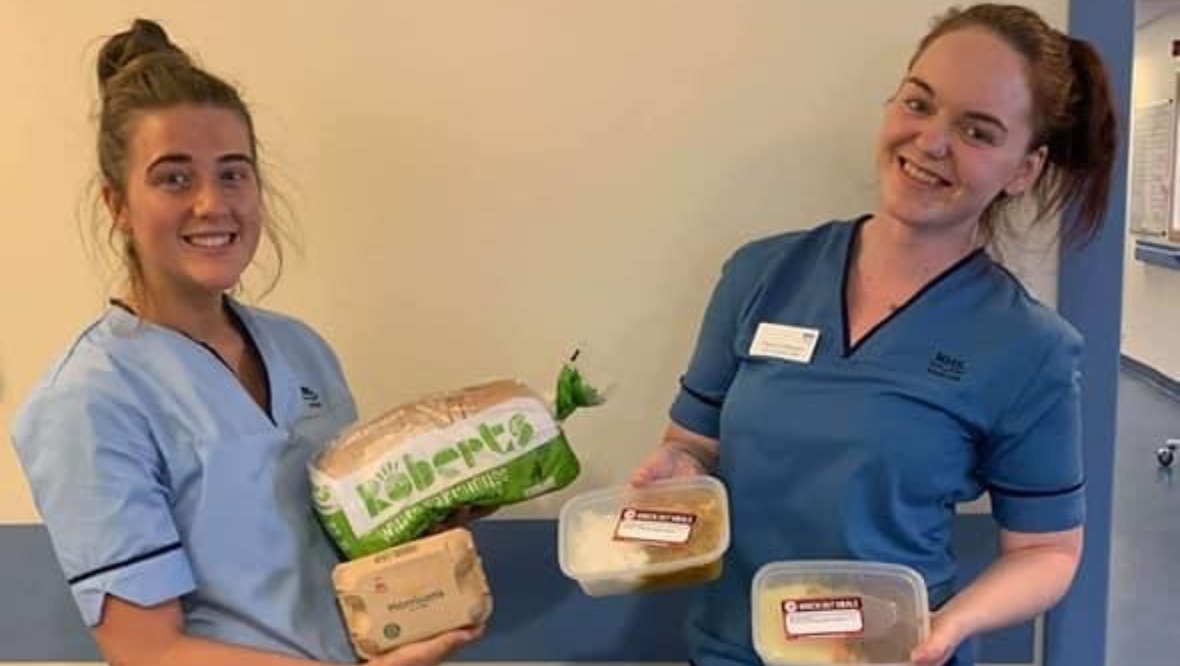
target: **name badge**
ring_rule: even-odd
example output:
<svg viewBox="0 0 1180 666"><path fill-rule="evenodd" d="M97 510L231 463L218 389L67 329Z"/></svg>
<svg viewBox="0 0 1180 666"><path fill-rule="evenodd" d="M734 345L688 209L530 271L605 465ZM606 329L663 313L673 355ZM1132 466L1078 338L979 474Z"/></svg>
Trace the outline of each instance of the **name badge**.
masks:
<svg viewBox="0 0 1180 666"><path fill-rule="evenodd" d="M754 356L771 357L798 363L810 363L821 332L817 329L763 322L759 324L748 352Z"/></svg>

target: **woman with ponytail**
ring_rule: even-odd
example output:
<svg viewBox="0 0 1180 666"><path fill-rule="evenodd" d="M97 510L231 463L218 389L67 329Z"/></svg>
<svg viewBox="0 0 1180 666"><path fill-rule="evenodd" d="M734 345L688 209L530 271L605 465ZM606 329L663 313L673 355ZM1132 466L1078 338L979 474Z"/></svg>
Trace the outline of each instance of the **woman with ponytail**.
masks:
<svg viewBox="0 0 1180 666"><path fill-rule="evenodd" d="M263 237L271 240L281 269L280 234L262 198L263 183L252 117L234 86L198 67L154 21L139 20L104 44L96 65L101 97L97 149L106 238L126 267L126 285L98 320L83 330L35 389L18 414L13 429L16 448L75 601L107 661L120 666L282 666L357 663L335 601L330 575L337 556L312 514L306 463L357 415L336 355L310 327L295 319L244 304L233 296ZM380 666L429 666L480 635L483 627L470 627L397 649L370 663Z"/></svg>
<svg viewBox="0 0 1180 666"><path fill-rule="evenodd" d="M971 636L1031 618L1054 605L1071 585L1081 554L1085 506L1079 411L1081 337L1066 321L1037 301L987 253L1012 204L1028 200L1040 223L1051 223L1059 212L1062 243L1085 244L1103 223L1116 147L1116 123L1107 75L1093 47L1049 27L1036 13L1022 6L981 4L943 15L921 42L885 111L876 150L880 202L871 213L753 242L737 251L723 268L674 403L663 442L632 475L635 485L670 476L714 473L728 483L734 532L721 579L704 589L689 623L690 654L697 666L758 664L746 612L752 576L767 561L845 559L905 564L923 575L934 614L929 638L906 656L919 666L972 666ZM999 558L965 588L958 589L950 536L955 507L987 492L999 530Z"/></svg>

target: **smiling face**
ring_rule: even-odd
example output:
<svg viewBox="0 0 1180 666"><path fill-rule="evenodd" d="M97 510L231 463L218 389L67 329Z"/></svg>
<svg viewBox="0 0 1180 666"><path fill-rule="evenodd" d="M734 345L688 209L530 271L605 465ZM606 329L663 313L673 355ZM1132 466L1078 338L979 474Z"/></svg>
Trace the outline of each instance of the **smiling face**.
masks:
<svg viewBox="0 0 1180 666"><path fill-rule="evenodd" d="M916 60L886 110L877 146L877 165L880 181L881 208L879 213L920 232L945 231L972 233L984 210L1001 194L1018 195L1033 185L1043 166L1045 149L1032 146L1032 98L1022 56L1004 41L983 28L970 28L950 32L936 39Z"/></svg>
<svg viewBox="0 0 1180 666"><path fill-rule="evenodd" d="M138 266L138 279L145 292L158 299L179 299L190 302L216 297L236 285L258 247L262 223L262 203L249 127L235 111L213 106L184 105L138 113L134 118L128 145L125 196L104 193L117 230L128 235Z"/></svg>

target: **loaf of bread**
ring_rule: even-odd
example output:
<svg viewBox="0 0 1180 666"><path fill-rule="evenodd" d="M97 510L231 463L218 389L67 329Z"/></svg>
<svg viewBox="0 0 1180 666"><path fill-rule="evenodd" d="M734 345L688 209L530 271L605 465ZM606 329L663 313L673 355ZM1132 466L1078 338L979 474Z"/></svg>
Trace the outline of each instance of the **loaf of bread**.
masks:
<svg viewBox="0 0 1180 666"><path fill-rule="evenodd" d="M501 380L431 396L394 408L344 433L309 465L316 509L325 527L347 558L353 559L410 541L421 535L461 507L493 507L517 502L567 486L579 474L579 463L547 404L524 384L514 380Z"/></svg>

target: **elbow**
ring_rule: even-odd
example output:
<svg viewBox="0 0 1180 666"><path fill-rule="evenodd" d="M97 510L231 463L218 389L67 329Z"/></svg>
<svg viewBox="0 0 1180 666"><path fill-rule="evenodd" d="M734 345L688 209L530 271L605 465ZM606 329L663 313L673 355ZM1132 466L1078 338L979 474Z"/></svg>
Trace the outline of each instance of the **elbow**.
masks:
<svg viewBox="0 0 1180 666"><path fill-rule="evenodd" d="M1068 590L1078 571L1083 554L1084 536L1083 528L1079 526L1065 531L1046 533L1022 533L1001 530L1001 553L1003 558L1029 562L1042 580L1057 582L1060 597Z"/></svg>
<svg viewBox="0 0 1180 666"><path fill-rule="evenodd" d="M174 645L163 645L157 644L152 646L134 647L119 649L99 649L108 666L166 666L173 662Z"/></svg>
<svg viewBox="0 0 1180 666"><path fill-rule="evenodd" d="M1068 572L1067 581L1071 583L1076 576L1082 559L1084 550L1084 531L1081 526L1067 533L1070 537L1055 545L1064 570Z"/></svg>

